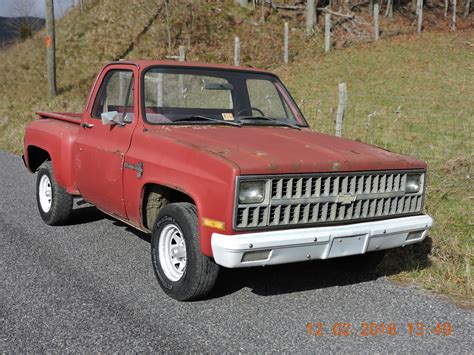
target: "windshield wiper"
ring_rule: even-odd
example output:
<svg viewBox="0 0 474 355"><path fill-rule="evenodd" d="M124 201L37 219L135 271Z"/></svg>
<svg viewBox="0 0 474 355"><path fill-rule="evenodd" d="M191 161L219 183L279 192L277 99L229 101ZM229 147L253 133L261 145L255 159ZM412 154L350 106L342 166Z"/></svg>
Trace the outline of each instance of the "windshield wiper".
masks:
<svg viewBox="0 0 474 355"><path fill-rule="evenodd" d="M282 121L275 118L270 117L266 116L242 116L237 118L240 120L260 119L262 119L274 122L278 124L278 125L285 126L301 130L301 127L297 125Z"/></svg>
<svg viewBox="0 0 474 355"><path fill-rule="evenodd" d="M242 125L241 123L223 120L218 119L206 116L198 115L194 115L192 116L186 117L175 120L172 122L183 122L201 120L206 120L220 123L235 126L241 127Z"/></svg>

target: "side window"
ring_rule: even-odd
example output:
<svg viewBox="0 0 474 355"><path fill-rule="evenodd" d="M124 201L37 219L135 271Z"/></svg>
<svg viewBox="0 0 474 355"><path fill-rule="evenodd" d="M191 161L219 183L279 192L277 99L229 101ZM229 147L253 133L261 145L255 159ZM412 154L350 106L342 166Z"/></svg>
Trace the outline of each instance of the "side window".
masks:
<svg viewBox="0 0 474 355"><path fill-rule="evenodd" d="M95 118L100 118L103 112L117 111L124 120L126 122L132 122L134 118L134 89L133 87L134 79L132 71L118 70L113 70L107 73L99 90L93 107L91 116Z"/></svg>
<svg viewBox="0 0 474 355"><path fill-rule="evenodd" d="M294 119L290 109L280 95L274 83L268 80L250 79L246 81L251 107L258 108L267 116L283 120Z"/></svg>

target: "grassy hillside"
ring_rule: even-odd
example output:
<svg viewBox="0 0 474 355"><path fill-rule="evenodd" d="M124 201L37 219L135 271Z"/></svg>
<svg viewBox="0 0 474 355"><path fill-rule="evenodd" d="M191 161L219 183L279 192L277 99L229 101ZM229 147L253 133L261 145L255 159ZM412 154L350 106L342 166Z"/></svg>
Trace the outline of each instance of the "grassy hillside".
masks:
<svg viewBox="0 0 474 355"><path fill-rule="evenodd" d="M266 24L259 24L260 11L235 7L233 1L197 2L192 7L182 0L180 7L169 8L171 46L168 45L165 11L158 0L102 0L82 14L75 8L57 23L58 96L50 100L46 95L45 51L41 32L31 39L0 52L0 149L20 153L25 124L35 118L34 110L81 111L91 84L99 68L107 61L122 58L159 58L177 54L177 46L182 44L188 48L187 57L192 60L233 63L233 37L238 34L242 42L242 62L247 65L274 69L281 75L314 128L324 132L333 132L337 95L337 83L345 81L348 87L348 108L342 135L428 160L430 167L428 194L426 208L436 221L429 243L391 253L383 266L383 272L397 280L414 281L434 291L448 294L466 302L472 301L472 278L474 199L472 186L474 105L474 27L469 25L472 18L462 22L464 30L453 33L428 32L419 37L399 33L413 32L413 26L398 27L387 19L382 19L383 37L378 43L360 44L345 48L351 40L341 35L336 43L338 49L327 55L321 54L321 34L308 38L304 34L304 19L292 12L267 13ZM290 21L290 66L281 66L282 24L283 20ZM134 11L122 11L132 6ZM410 22L404 17L399 22Z"/></svg>
<svg viewBox="0 0 474 355"><path fill-rule="evenodd" d="M314 128L321 131L333 133L338 83L344 80L348 88L348 110L344 125L343 136L375 144L391 150L420 157L429 163L429 176L427 193L426 210L436 220L431 235L432 240L420 247L408 248L391 253L383 268L387 274L395 274L394 278L405 281L416 281L433 290L463 299L472 306L472 275L474 224L474 191L473 187L474 143L474 49L472 42L474 31L455 34L427 34L420 38L405 37L332 53L312 61L304 60L278 71L297 99ZM424 256L428 248L432 248L428 259Z"/></svg>

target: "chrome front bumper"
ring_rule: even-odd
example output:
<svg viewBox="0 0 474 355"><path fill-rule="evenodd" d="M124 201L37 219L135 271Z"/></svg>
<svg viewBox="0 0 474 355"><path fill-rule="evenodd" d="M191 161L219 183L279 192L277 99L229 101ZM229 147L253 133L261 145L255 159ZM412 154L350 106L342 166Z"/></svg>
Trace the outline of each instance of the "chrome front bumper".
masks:
<svg viewBox="0 0 474 355"><path fill-rule="evenodd" d="M215 263L230 268L258 266L289 263L317 259L325 259L366 253L372 251L398 247L420 242L425 239L433 222L432 218L426 214L418 216L403 217L377 221L336 226L318 227L249 233L234 235L228 235L213 233L211 242ZM262 254L263 258L258 259Z"/></svg>

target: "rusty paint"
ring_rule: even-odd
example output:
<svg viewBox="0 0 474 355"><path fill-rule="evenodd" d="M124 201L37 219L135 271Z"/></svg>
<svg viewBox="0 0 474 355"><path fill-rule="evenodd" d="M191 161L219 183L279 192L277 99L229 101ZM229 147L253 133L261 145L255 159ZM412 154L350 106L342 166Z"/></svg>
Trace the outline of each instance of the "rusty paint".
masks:
<svg viewBox="0 0 474 355"><path fill-rule="evenodd" d="M300 161L294 161L292 165L294 169L298 171L301 170L302 167L304 163L302 160L298 160Z"/></svg>
<svg viewBox="0 0 474 355"><path fill-rule="evenodd" d="M278 165L273 162L270 162L268 165L269 170L270 172L274 172L278 171L279 168Z"/></svg>
<svg viewBox="0 0 474 355"><path fill-rule="evenodd" d="M333 162L332 165L332 171L340 171L341 165L341 163L337 161L335 162Z"/></svg>

